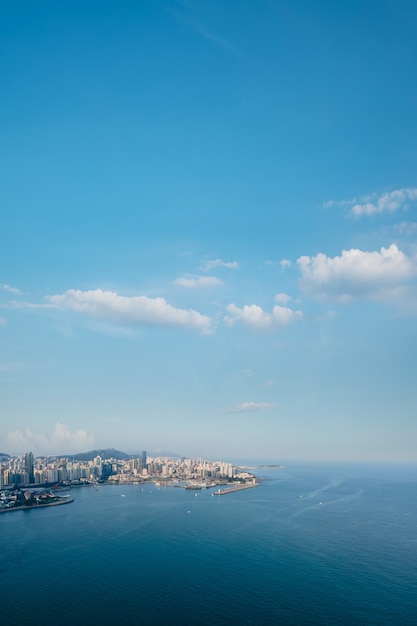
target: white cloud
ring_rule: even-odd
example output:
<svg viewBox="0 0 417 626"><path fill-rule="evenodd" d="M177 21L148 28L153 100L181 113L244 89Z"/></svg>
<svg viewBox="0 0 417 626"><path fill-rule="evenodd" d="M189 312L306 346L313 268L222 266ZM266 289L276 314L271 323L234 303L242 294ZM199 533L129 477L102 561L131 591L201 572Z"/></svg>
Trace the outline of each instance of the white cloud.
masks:
<svg viewBox="0 0 417 626"><path fill-rule="evenodd" d="M261 386L264 388L270 388L274 386L275 382L273 379L269 379L265 381L264 381Z"/></svg>
<svg viewBox="0 0 417 626"><path fill-rule="evenodd" d="M382 247L380 251L369 252L356 249L344 250L341 255L332 258L320 253L313 257L303 256L297 260L302 275L301 286L304 290L320 298L333 297L343 300L361 296L367 298L387 298L400 294L404 283L412 278L416 273L416 268L412 262L394 243L387 248Z"/></svg>
<svg viewBox="0 0 417 626"><path fill-rule="evenodd" d="M234 303L227 305L227 311L232 314L233 318L228 316L225 319L228 324L233 325L237 320L242 321L245 325L257 328L269 328L271 325L271 316L260 307L254 304L250 305L246 305L242 308L237 307Z"/></svg>
<svg viewBox="0 0 417 626"><path fill-rule="evenodd" d="M8 324L7 323L7 319L3 317L0 317L0 326Z"/></svg>
<svg viewBox="0 0 417 626"><path fill-rule="evenodd" d="M279 293L275 295L274 301L278 303L285 304L286 304L291 300L291 296L285 293Z"/></svg>
<svg viewBox="0 0 417 626"><path fill-rule="evenodd" d="M417 188L402 188L404 189L395 190L391 192L387 192L379 196L380 197L374 195L368 200L367 198L364 202L355 204L352 208L353 214L358 215L366 214L371 215L375 213L388 212L396 211L401 208L407 208L407 201L413 201L417 199Z"/></svg>
<svg viewBox="0 0 417 626"><path fill-rule="evenodd" d="M232 316L226 316L225 321L231 327L235 322L239 321L248 327L255 329L269 329L278 326L282 326L286 325L294 320L302 317L302 312L293 310L289 308L277 305L273 307L272 313L268 313L256 304L246 305L242 308L237 307L234 303L227 305L227 310Z"/></svg>
<svg viewBox="0 0 417 626"><path fill-rule="evenodd" d="M280 262L281 267L289 267L293 264L292 263L290 260L286 259L282 259Z"/></svg>
<svg viewBox="0 0 417 626"><path fill-rule="evenodd" d="M191 289L195 289L218 286L223 284L223 281L215 277L211 276L205 276L201 277L180 277L175 280L175 284L183 287Z"/></svg>
<svg viewBox="0 0 417 626"><path fill-rule="evenodd" d="M211 322L210 318L194 310L176 308L166 302L165 298L150 298L146 296L135 296L129 297L121 296L114 292L101 290L101 289L85 291L70 289L63 294L48 296L44 305L34 305L29 303L15 304L15 306L34 308L43 307L51 308L70 309L97 318L117 323L142 324L157 326L172 326L195 329L202 333L206 334L211 332Z"/></svg>
<svg viewBox="0 0 417 626"><path fill-rule="evenodd" d="M327 201L322 205L326 208L334 206L349 207L351 212L356 216L365 215L372 215L377 213L390 212L394 212L401 209L407 209L409 205L408 203L417 200L417 188L411 187L394 190L381 194L375 193L356 199L338 201L332 200Z"/></svg>
<svg viewBox="0 0 417 626"><path fill-rule="evenodd" d="M22 431L17 429L8 433L6 440L10 450L15 453L22 453L31 450L36 454L67 454L85 451L94 447L94 437L81 429L72 432L64 423L56 422L52 433L48 435L44 433L34 432L28 428Z"/></svg>
<svg viewBox="0 0 417 626"><path fill-rule="evenodd" d="M0 288L7 291L11 293L17 294L21 294L21 292L18 288L10 286L11 285L5 284L0 284Z"/></svg>
<svg viewBox="0 0 417 626"><path fill-rule="evenodd" d="M296 319L300 319L303 315L299 310L295 311L287 307L277 305L273 307L272 317L274 322L279 324L277 325L286 325Z"/></svg>
<svg viewBox="0 0 417 626"><path fill-rule="evenodd" d="M212 269L216 267L222 267L230 269L236 269L240 266L239 265L237 261L229 262L222 261L221 259L214 259L216 260L211 260L205 261L201 267L202 270L207 271Z"/></svg>
<svg viewBox="0 0 417 626"><path fill-rule="evenodd" d="M229 413L238 413L256 411L263 410L271 408L275 406L273 403L263 402L243 402L236 405L228 410Z"/></svg>

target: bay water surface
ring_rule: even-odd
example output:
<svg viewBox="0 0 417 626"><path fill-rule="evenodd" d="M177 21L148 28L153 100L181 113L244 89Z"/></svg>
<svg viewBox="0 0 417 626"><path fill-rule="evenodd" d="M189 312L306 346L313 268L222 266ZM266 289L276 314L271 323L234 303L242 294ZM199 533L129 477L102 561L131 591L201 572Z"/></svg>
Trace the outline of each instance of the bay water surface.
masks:
<svg viewBox="0 0 417 626"><path fill-rule="evenodd" d="M336 465L290 466L282 469L259 469L255 473L264 480L259 487L223 496L212 495L213 490L189 491L179 488L136 485L73 488L74 503L64 506L0 514L0 538L1 622L5 624L138 624L143 623L191 625L358 624L417 624L417 466Z"/></svg>

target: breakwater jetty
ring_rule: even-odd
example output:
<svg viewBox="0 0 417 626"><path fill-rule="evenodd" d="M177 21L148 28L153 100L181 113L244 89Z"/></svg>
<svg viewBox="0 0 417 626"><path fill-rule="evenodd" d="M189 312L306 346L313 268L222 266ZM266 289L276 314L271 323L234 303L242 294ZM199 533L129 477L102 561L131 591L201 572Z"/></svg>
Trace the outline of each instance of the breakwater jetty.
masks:
<svg viewBox="0 0 417 626"><path fill-rule="evenodd" d="M216 495L224 495L247 489L253 488L259 486L260 483L250 483L252 484L248 484L236 486L228 489L214 491L213 494Z"/></svg>

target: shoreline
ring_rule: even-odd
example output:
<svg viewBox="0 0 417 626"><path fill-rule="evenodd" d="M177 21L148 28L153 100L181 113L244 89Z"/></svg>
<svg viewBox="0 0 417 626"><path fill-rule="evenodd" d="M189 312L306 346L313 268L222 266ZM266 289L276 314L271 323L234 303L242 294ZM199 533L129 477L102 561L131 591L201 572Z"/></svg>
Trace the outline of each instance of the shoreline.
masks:
<svg viewBox="0 0 417 626"><path fill-rule="evenodd" d="M58 501L46 504L40 504L29 506L21 506L6 508L0 508L0 514L3 513L11 512L19 510L30 510L47 507L63 505L68 504L74 502L74 498L70 498Z"/></svg>

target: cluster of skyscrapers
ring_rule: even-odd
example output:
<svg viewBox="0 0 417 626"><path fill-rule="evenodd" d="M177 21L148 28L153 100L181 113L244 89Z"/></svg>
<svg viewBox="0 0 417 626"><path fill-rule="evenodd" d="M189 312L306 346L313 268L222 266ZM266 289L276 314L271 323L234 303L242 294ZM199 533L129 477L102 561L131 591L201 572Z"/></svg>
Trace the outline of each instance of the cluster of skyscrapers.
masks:
<svg viewBox="0 0 417 626"><path fill-rule="evenodd" d="M35 458L32 452L28 452L23 456L14 456L2 461L0 465L0 487L27 485L31 484L40 485L48 483L62 483L67 482L90 481L107 477L115 472L118 461L114 459L103 459L98 455L91 461L72 461L64 457L47 457L43 456ZM146 468L146 451L143 451L140 457L135 460L141 471Z"/></svg>
<svg viewBox="0 0 417 626"><path fill-rule="evenodd" d="M236 469L232 464L221 461L214 462L201 459L194 460L189 458L174 459L165 457L148 457L145 450L140 455L124 460L113 458L103 458L99 454L90 460L73 460L63 457L35 457L31 451L22 456L9 457L0 464L0 489L7 487L29 485L41 485L57 483L70 483L91 482L103 480L122 482L145 480L150 477L168 481L175 480L197 480L204 481L208 480L229 479L236 477Z"/></svg>

